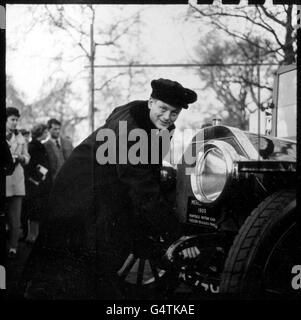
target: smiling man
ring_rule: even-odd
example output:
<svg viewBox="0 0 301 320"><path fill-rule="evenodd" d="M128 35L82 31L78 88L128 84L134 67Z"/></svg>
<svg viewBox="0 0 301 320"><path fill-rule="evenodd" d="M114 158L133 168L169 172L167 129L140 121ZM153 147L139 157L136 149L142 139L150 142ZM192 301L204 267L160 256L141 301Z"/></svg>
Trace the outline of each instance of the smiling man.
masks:
<svg viewBox="0 0 301 320"><path fill-rule="evenodd" d="M149 99L150 118L151 120L158 129L166 129L172 125L177 119L181 111L181 108L177 108L163 102L163 101L152 98Z"/></svg>
<svg viewBox="0 0 301 320"><path fill-rule="evenodd" d="M117 272L123 265L130 252L134 250L150 253L147 239L156 238L167 233L177 235L178 223L171 207L165 200L160 187L160 170L164 153L159 143L155 149L151 139L154 132L168 131L171 137L175 122L182 109L187 109L189 104L196 101L197 97L195 92L182 86L177 82L165 79L151 81L152 92L149 100L132 102L114 109L103 126L95 131L78 146L74 150L58 174L50 197L47 218L41 229L36 259L39 265L39 271L29 279L28 294L34 298L37 294L34 289L38 288L41 295L41 286L47 299L96 297L100 299L121 299L127 296L120 286ZM146 137L137 149L137 153L147 152L147 163L132 163L129 153L139 142L141 136ZM159 161L152 163L152 153L159 154ZM46 259L48 255L55 257L52 262ZM73 268L78 270L72 274L67 271ZM29 269L38 270L31 264ZM39 274L43 285L39 284ZM48 254L42 252L46 247Z"/></svg>

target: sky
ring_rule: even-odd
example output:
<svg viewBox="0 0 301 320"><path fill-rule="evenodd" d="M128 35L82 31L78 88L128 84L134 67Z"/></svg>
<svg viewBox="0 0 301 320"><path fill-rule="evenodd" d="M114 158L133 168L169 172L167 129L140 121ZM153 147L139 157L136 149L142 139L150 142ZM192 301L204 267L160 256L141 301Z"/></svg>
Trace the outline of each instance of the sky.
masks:
<svg viewBox="0 0 301 320"><path fill-rule="evenodd" d="M175 6L164 5L160 6L143 6L143 20L144 24L143 31L141 38L146 49L144 55L142 63L146 63L150 61L153 63L182 63L187 61L192 52L198 38L198 25L191 23L181 24L177 23L177 16L185 13L187 6ZM26 39L19 45L17 50L7 55L7 74L12 75L16 85L20 90L24 92L26 101L30 103L35 100L37 96L46 74L49 72L49 64L48 59L56 54L59 50L59 44L55 36L42 29L36 29L26 35ZM23 6L13 5L7 5L7 41L13 44L17 33L20 32L20 24L17 18L23 15L22 19L26 19ZM166 70L157 70L154 75L162 76L162 74L169 76L180 73L183 78L183 72L180 68L171 70L166 74ZM110 12L115 8L111 6L102 6L101 11L102 18L108 21L111 17ZM197 77L190 78L194 71L189 69L189 74L184 81L190 86L198 87L195 81ZM137 6L131 6L125 9L126 13L137 10ZM97 58L96 64L102 63L101 59ZM69 72L75 69L73 64L68 71Z"/></svg>

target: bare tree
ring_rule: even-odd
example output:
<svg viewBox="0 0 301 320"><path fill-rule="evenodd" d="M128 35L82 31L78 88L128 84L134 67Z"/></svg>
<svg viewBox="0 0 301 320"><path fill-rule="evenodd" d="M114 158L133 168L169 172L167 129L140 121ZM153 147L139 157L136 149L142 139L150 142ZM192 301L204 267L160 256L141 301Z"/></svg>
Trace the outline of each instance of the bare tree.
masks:
<svg viewBox="0 0 301 320"><path fill-rule="evenodd" d="M273 54L280 64L290 64L296 62L296 32L293 27L293 5L272 5L274 6L263 5L247 6L249 5L229 6L224 6L220 4L216 4L211 6L198 6L190 3L189 16L199 19L200 18L204 19L218 30L220 30L233 39L236 39L247 42L250 46L258 47L263 54ZM235 23L229 24L229 18L235 19ZM261 41L256 41L261 38L262 37ZM241 28L236 27L241 25Z"/></svg>
<svg viewBox="0 0 301 320"><path fill-rule="evenodd" d="M198 58L198 62L211 65L210 67L200 67L198 73L205 84L203 90L212 89L215 93L216 97L222 104L228 113L228 117L222 120L225 124L246 129L248 128L248 115L255 111L255 106L260 105L261 108L269 101L272 89L273 75L275 69L274 65L269 66L264 66L264 72L261 72L260 84L258 81L257 64L260 64L259 58L256 48L246 42L238 41L234 45L232 41L221 39L213 32L206 35L206 37L200 40L196 48ZM257 90L259 86L262 93L260 102L258 101ZM266 60L273 59L271 54Z"/></svg>
<svg viewBox="0 0 301 320"><path fill-rule="evenodd" d="M68 80L56 81L56 83L52 85L50 90L43 94L41 98L30 104L26 104L24 96L15 86L10 77L8 77L6 84L6 105L18 108L21 114L20 122L19 126L28 128L28 129L38 122L42 122L46 123L52 117L61 121L63 134L73 137L74 125L87 118L86 116L81 116L72 108L65 108L66 105L69 105L74 96L70 87L71 82Z"/></svg>
<svg viewBox="0 0 301 320"><path fill-rule="evenodd" d="M107 110L112 108L118 97L122 98L118 103L123 100L118 79L123 83L122 89L130 89L136 74L129 68L123 70L117 75L113 72L103 72L94 68L94 64L100 61L130 64L139 60L137 53L142 53L139 43L140 12L134 11L130 14L123 14L120 6L120 12L114 8L116 17L112 19L108 14L106 20L102 14L103 6L89 5L40 5L38 6L24 6L22 10L24 19L20 20L22 28L15 22L15 30L10 29L9 46L9 52L17 53L27 35L38 30L48 35L54 34L54 38L49 37L50 41L55 40L55 46L52 57L47 54L28 57L33 61L37 58L45 58L49 61L44 81L35 99L28 104L24 102L27 98L21 95L11 81L8 84L8 99L14 99L15 106L19 103L28 125L32 125L34 122L47 120L51 116L63 119L63 130L72 137L75 125L83 120L90 120L90 130L93 130L94 111L96 112L95 119L107 114ZM15 14L13 6L10 10L11 17L20 13L19 8ZM127 91L122 94L128 97Z"/></svg>
<svg viewBox="0 0 301 320"><path fill-rule="evenodd" d="M116 75L110 77L105 75L102 86L95 86L95 64L98 52L97 47L102 47L101 51L106 52L110 46L110 52L107 59L119 61L124 58L122 47L119 42L126 36L127 37L130 35L134 26L140 22L139 11L130 16L112 21L107 25L101 28L96 24L97 7L93 5L86 5L76 6L76 11L78 15L77 19L72 16L70 11L65 6L61 5L52 6L46 5L45 7L46 11L45 16L52 26L61 30L68 34L76 47L80 49L82 55L78 55L72 59L85 58L87 68L89 85L88 89L90 93L89 110L90 130L94 131L94 112L99 110L95 105L95 91L101 91L105 87L109 87L112 80L116 78ZM125 73L120 73L118 77ZM132 59L130 57L126 59Z"/></svg>
<svg viewBox="0 0 301 320"><path fill-rule="evenodd" d="M229 116L223 120L225 124L237 126L243 129L248 129L248 114L255 111L255 107L262 109L267 106L272 94L273 76L279 64L285 64L294 63L296 58L296 36L292 24L292 6L287 5L270 7L262 5L250 6L224 6L217 4L210 6L198 6L190 3L187 18L202 19L214 30L206 36L201 38L196 49L197 57L195 62L207 63L214 66L201 68L199 72L201 78L206 84L204 89L212 89L215 93L217 98L223 105ZM233 64L242 64L236 66Z"/></svg>
<svg viewBox="0 0 301 320"><path fill-rule="evenodd" d="M11 78L12 77L7 76L6 83L6 106L9 107L15 107L23 111L25 104L23 95L15 86Z"/></svg>

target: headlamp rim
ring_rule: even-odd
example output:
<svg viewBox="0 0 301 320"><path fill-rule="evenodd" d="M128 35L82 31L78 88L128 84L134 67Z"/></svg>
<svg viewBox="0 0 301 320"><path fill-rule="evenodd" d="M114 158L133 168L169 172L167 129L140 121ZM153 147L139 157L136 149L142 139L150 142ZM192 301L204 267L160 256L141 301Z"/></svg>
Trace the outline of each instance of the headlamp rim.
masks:
<svg viewBox="0 0 301 320"><path fill-rule="evenodd" d="M205 142L202 148L205 151L200 151L196 157L195 167L191 174L190 181L191 179L191 188L193 193L197 200L201 202L206 204L215 203L221 199L227 193L228 187L234 177L235 163L239 156L235 150L233 146L226 142L219 140L210 140ZM214 148L220 150L225 160L226 168L226 181L222 190L216 198L212 200L207 197L200 189L199 183L198 183L200 168L209 152Z"/></svg>

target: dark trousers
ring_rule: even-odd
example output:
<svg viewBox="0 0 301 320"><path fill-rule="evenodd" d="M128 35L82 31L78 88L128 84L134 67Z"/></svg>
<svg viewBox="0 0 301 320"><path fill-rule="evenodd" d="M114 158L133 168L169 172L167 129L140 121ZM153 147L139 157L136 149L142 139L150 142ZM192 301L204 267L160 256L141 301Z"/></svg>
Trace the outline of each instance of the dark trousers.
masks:
<svg viewBox="0 0 301 320"><path fill-rule="evenodd" d="M13 196L11 197L7 197L7 206L8 208L7 213L7 217L9 232L8 247L11 248L17 248L18 246L18 242L20 234L21 222L22 199L24 197L20 196Z"/></svg>

